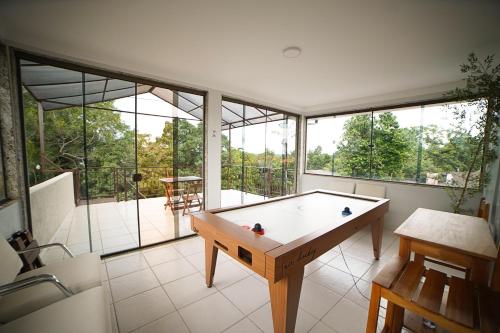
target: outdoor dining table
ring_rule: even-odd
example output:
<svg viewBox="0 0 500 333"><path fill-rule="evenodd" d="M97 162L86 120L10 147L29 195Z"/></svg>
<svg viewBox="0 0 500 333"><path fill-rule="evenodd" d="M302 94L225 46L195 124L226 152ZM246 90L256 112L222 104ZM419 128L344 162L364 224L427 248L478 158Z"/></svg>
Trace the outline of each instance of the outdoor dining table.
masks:
<svg viewBox="0 0 500 333"><path fill-rule="evenodd" d="M160 178L159 181L164 184L165 190L165 195L167 199L166 203L164 204L165 208L169 207L173 212L178 209L182 209L182 203L180 200L180 196L176 201L175 196L175 191L180 189L174 184L183 183L195 182L203 180L202 178L197 176L180 176L178 177L170 177Z"/></svg>

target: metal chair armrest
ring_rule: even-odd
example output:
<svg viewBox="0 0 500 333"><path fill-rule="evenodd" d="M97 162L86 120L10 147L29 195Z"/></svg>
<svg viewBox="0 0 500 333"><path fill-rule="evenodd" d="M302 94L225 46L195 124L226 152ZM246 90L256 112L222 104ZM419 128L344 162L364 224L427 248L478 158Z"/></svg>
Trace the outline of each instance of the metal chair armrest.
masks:
<svg viewBox="0 0 500 333"><path fill-rule="evenodd" d="M19 254L20 254L33 251L34 250L36 250L46 248L57 246L62 248L70 257L74 257L74 255L72 253L64 244L60 243L51 243L43 245L42 245L22 250L16 252Z"/></svg>
<svg viewBox="0 0 500 333"><path fill-rule="evenodd" d="M29 277L25 279L19 281L15 281L6 285L0 286L0 296L4 296L29 287L37 285L43 283L50 283L54 285L67 297L74 295L72 291L61 283L57 278L57 277L51 274L40 274L40 275Z"/></svg>

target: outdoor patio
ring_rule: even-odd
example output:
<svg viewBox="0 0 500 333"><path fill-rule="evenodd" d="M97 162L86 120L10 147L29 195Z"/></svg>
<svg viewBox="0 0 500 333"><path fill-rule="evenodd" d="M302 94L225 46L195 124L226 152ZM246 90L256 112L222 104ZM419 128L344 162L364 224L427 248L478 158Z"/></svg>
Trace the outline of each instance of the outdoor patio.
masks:
<svg viewBox="0 0 500 333"><path fill-rule="evenodd" d="M90 205L88 210L90 214L90 226L92 238L92 251L101 254L111 253L137 247L139 242L138 238L137 205L135 200L101 203ZM190 228L189 215L182 215L182 210L178 210L174 216L169 209L164 209L165 197L139 199L139 214L142 245L152 244L193 234ZM58 242L66 245L75 255L91 251L88 232L89 224L87 217L87 205L82 205L77 207L68 214L52 239L52 242ZM221 206L225 207L245 203L251 203L264 200L264 197L257 195L236 190L221 190ZM61 260L65 255L62 250L55 248L44 251L42 259L46 262Z"/></svg>

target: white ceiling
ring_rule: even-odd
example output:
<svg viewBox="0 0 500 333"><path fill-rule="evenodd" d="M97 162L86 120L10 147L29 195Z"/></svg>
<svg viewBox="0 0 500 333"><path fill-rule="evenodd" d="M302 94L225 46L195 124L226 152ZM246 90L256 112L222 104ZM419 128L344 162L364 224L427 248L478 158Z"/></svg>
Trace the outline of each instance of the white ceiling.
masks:
<svg viewBox="0 0 500 333"><path fill-rule="evenodd" d="M367 103L384 97L397 98L410 98L419 94L439 93L446 87L453 86L461 77L458 67L472 50L482 55L495 52L500 61L500 1L432 0L323 0L239 1L181 0L177 1L89 0L0 1L0 37L12 44L101 66L184 84L204 89L216 89L231 95L302 113L311 113L343 106ZM299 59L289 59L282 56L282 49L293 44L304 49Z"/></svg>

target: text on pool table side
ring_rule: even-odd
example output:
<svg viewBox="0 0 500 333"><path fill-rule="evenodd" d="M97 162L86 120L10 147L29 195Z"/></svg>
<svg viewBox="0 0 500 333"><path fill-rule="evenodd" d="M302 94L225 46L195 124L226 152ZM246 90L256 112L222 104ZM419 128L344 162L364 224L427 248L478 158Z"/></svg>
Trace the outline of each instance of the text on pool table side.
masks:
<svg viewBox="0 0 500 333"><path fill-rule="evenodd" d="M301 250L298 255L295 259L291 259L283 265L283 266L285 270L296 264L309 259L314 257L317 250L316 248L310 248L305 252Z"/></svg>

